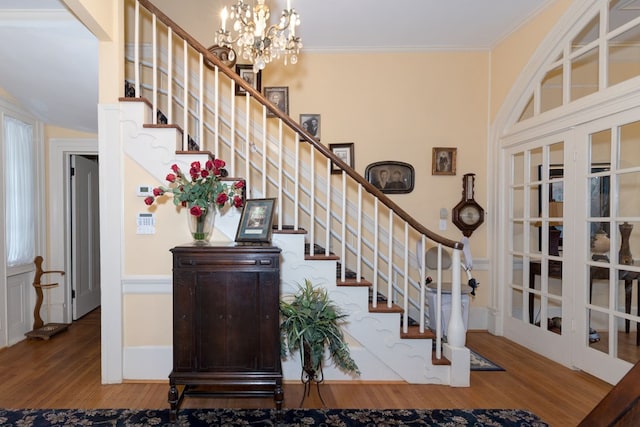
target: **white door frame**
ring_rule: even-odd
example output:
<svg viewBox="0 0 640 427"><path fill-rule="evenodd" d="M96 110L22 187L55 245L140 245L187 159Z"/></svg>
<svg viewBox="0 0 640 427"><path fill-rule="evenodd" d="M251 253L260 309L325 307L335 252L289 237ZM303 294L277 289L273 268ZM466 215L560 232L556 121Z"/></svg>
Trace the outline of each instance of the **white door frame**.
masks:
<svg viewBox="0 0 640 427"><path fill-rule="evenodd" d="M62 270L71 273L70 249L71 245L69 233L70 215L69 190L68 185L70 181L69 156L73 154L84 155L98 155L98 139L70 139L54 138L49 141L48 167L49 171L48 190L49 197L48 222L49 237L48 252L49 260L46 266L51 269ZM52 312L52 320L70 324L72 320L72 303L69 276L64 279L64 301L63 306Z"/></svg>

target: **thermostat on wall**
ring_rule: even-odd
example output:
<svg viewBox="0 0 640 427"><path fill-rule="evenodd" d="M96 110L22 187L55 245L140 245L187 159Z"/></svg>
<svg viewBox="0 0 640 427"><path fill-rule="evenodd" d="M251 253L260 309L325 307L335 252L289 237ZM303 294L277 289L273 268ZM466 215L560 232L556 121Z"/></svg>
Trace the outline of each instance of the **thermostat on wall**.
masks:
<svg viewBox="0 0 640 427"><path fill-rule="evenodd" d="M137 196L144 197L153 195L153 187L148 185L139 185L137 188Z"/></svg>

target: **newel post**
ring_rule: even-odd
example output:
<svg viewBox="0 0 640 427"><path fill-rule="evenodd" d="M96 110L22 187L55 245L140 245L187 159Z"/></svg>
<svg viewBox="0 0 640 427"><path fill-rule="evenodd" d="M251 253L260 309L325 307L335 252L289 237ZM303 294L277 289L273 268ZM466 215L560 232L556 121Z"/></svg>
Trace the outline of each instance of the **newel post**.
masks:
<svg viewBox="0 0 640 427"><path fill-rule="evenodd" d="M454 347L464 347L466 340L466 333L462 316L461 279L461 250L457 249L454 249L452 255L452 278L451 301L451 310L447 333L447 340L448 344Z"/></svg>

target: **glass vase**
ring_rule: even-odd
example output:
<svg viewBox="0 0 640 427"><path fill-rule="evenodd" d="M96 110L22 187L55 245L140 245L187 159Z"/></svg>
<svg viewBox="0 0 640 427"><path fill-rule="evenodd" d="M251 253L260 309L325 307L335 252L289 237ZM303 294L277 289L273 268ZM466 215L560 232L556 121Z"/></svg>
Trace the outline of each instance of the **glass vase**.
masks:
<svg viewBox="0 0 640 427"><path fill-rule="evenodd" d="M199 244L204 245L208 244L210 238L213 231L216 213L216 209L215 205L211 204L205 209L203 209L200 216L195 216L188 212L188 220L189 228L195 244Z"/></svg>

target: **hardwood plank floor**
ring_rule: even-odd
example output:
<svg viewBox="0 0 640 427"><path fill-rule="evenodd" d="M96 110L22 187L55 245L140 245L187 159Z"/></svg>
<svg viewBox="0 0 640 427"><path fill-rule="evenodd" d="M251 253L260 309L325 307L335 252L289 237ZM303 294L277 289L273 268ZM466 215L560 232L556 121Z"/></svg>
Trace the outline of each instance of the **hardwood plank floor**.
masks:
<svg viewBox="0 0 640 427"><path fill-rule="evenodd" d="M471 372L471 387L455 388L437 385L415 385L400 383L328 383L321 385L321 393L328 407L337 408L515 408L528 409L553 426L575 426L611 389L610 385L587 374L566 368L534 353L506 339L483 332L468 332L467 343L469 347L503 367L505 372ZM70 326L69 330L47 341L27 340L0 351L0 408L167 408L168 382L132 383L105 385L100 384L100 312L96 310ZM274 406L271 398L227 398L207 399L186 398L181 407L265 408ZM294 381L285 385L285 407L299 407L303 392L302 385ZM315 389L304 403L304 407L322 407Z"/></svg>

